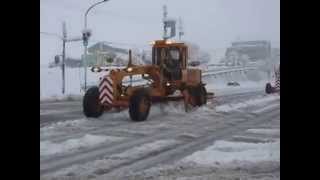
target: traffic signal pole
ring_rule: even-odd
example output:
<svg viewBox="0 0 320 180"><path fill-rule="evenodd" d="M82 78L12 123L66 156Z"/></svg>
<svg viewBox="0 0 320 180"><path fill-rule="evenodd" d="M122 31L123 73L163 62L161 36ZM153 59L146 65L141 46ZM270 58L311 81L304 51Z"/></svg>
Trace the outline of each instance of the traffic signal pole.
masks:
<svg viewBox="0 0 320 180"><path fill-rule="evenodd" d="M65 94L65 48L67 37L66 23L64 21L62 24L62 40L63 44L62 57L62 94Z"/></svg>
<svg viewBox="0 0 320 180"><path fill-rule="evenodd" d="M63 38L63 45L62 60L62 94L65 94L65 50L66 40L67 39Z"/></svg>

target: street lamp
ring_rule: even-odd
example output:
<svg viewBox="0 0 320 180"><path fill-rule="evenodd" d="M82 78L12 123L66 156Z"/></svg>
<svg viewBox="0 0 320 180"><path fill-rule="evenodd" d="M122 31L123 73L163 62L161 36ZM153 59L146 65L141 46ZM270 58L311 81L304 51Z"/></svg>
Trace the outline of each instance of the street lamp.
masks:
<svg viewBox="0 0 320 180"><path fill-rule="evenodd" d="M84 89L86 92L87 86L87 49L89 37L91 36L91 32L88 28L87 30L87 16L89 12L91 9L99 4L103 3L108 1L109 0L105 0L98 2L89 7L86 12L84 16L84 28L82 32L83 43L84 47L84 55L83 59L84 63Z"/></svg>

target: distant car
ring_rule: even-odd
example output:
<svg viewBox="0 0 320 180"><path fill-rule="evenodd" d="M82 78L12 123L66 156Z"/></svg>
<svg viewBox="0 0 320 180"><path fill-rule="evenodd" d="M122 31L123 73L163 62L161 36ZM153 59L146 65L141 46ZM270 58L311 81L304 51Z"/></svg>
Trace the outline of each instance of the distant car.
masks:
<svg viewBox="0 0 320 180"><path fill-rule="evenodd" d="M237 82L233 81L232 82L228 82L227 85L230 86L239 86L241 85Z"/></svg>

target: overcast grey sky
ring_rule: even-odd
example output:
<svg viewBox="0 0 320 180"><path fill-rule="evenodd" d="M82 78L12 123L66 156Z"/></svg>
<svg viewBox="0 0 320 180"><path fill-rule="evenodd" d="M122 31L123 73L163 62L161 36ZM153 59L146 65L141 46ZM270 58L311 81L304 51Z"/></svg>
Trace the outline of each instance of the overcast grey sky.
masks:
<svg viewBox="0 0 320 180"><path fill-rule="evenodd" d="M275 46L279 46L280 42L280 0L173 0L110 0L110 1L97 6L89 13L88 20L88 26L92 29L93 33L92 39L133 44L147 45L148 42L162 37L162 7L165 3L168 7L168 16L176 18L181 17L184 23L185 33L183 39L197 43L200 47L207 50L227 47L230 43L238 38L241 40L269 40L273 42ZM98 1L94 0L41 0L40 9L40 31L57 33L61 33L61 21L66 20L69 35L80 35L83 25L83 17L84 13L89 6ZM41 46L40 52L41 57L41 61L46 61L52 57L52 54L60 52L61 47L61 43L53 37L47 37L40 34ZM82 42L67 45L69 55L79 57L82 52Z"/></svg>

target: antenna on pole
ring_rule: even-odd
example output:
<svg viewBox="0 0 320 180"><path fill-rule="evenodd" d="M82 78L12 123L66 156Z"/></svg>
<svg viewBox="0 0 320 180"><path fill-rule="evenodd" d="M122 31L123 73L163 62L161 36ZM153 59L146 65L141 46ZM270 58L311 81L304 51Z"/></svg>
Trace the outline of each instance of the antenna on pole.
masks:
<svg viewBox="0 0 320 180"><path fill-rule="evenodd" d="M179 40L181 40L181 37L184 35L183 24L181 17L179 17L179 22L178 20L179 24L179 28L178 26L179 30Z"/></svg>
<svg viewBox="0 0 320 180"><path fill-rule="evenodd" d="M64 20L62 23L62 32L63 38L67 38L67 32L66 23Z"/></svg>
<svg viewBox="0 0 320 180"><path fill-rule="evenodd" d="M163 39L165 39L166 41L167 37L167 30L166 26L167 14L168 14L167 11L167 6L165 5L163 5L163 19L164 27L163 31L164 29L163 35Z"/></svg>
<svg viewBox="0 0 320 180"><path fill-rule="evenodd" d="M172 18L168 18L167 15L168 14L167 11L167 7L165 4L163 7L163 20L164 28L163 39L166 40L170 38L175 36L176 34L176 20ZM167 28L170 28L170 35L167 34Z"/></svg>

